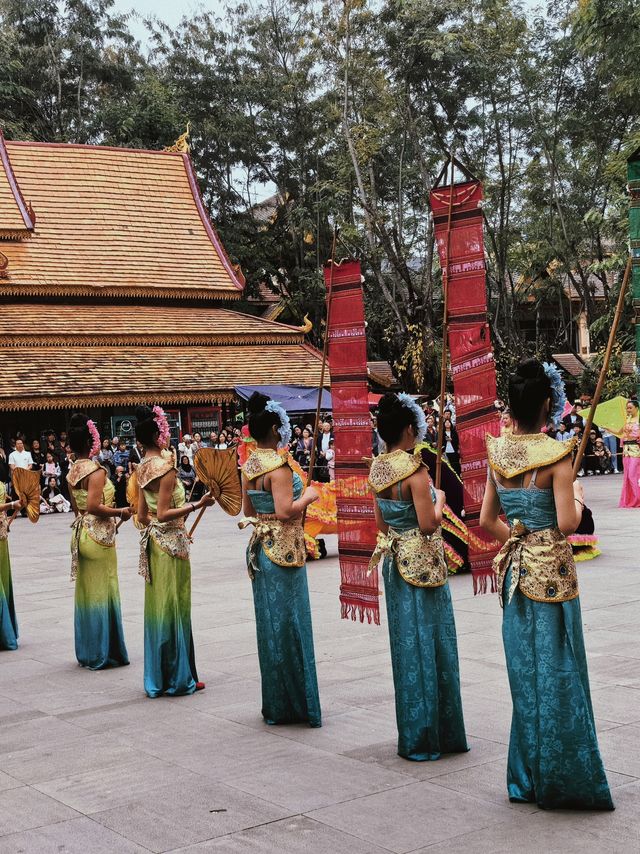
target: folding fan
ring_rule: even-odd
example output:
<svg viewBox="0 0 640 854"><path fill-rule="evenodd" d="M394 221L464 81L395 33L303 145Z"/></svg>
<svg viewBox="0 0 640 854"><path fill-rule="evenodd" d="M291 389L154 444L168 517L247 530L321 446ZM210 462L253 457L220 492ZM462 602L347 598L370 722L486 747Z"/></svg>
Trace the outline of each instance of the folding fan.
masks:
<svg viewBox="0 0 640 854"><path fill-rule="evenodd" d="M12 475L12 482L14 491L17 497L26 502L26 509L28 517L33 524L38 521L40 513L40 471L18 468L14 468Z"/></svg>
<svg viewBox="0 0 640 854"><path fill-rule="evenodd" d="M126 498L133 515L133 522L136 528L141 529L145 527L139 523L137 514L139 493L139 487L135 470L129 477L126 488ZM121 519L116 525L116 532L117 532L125 520Z"/></svg>
<svg viewBox="0 0 640 854"><path fill-rule="evenodd" d="M240 513L242 506L242 500L241 489L237 466L237 454L235 448L225 449L202 448L198 450L195 456L194 466L199 479L207 487L222 509L230 515L235 516Z"/></svg>

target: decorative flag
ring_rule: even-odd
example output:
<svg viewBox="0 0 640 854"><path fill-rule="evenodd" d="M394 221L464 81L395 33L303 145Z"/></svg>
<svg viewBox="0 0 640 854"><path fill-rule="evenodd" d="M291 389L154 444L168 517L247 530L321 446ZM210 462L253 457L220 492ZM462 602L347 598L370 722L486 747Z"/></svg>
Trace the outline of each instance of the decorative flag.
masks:
<svg viewBox="0 0 640 854"><path fill-rule="evenodd" d="M629 224L630 247L632 258L632 292L635 320L636 344L636 361L637 371L640 371L640 147L628 158L627 167L628 188L630 195ZM640 373L636 373L637 384L637 394L640 394Z"/></svg>
<svg viewBox="0 0 640 854"><path fill-rule="evenodd" d="M474 593L486 593L488 581L495 592L495 576L491 565L499 544L487 540L479 525L479 515L487 477L485 434L500 435L499 415L494 405L497 394L495 366L487 315L482 203L482 184L475 179L464 183L438 187L431 192L431 204L434 220L436 240L443 276L448 278L447 297L448 341L456 408L456 426L459 436L466 525L469 531L469 559L473 576ZM449 211L452 191L453 196L450 234L449 229Z"/></svg>
<svg viewBox="0 0 640 854"><path fill-rule="evenodd" d="M369 561L375 547L377 533L373 501L368 485L368 466L365 460L372 457L372 427L369 407L365 318L360 262L349 259L339 263L329 262L324 269L328 306L329 363L331 375L331 391L334 428L335 467L339 554L341 577L340 597L342 617L379 622L379 593L377 572L367 576Z"/></svg>

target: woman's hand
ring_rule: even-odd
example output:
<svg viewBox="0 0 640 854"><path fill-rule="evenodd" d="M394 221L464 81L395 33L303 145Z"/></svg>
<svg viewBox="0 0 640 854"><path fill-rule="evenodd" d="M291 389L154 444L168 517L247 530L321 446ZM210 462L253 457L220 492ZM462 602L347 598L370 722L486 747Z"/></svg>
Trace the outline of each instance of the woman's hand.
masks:
<svg viewBox="0 0 640 854"><path fill-rule="evenodd" d="M120 511L120 516L123 521L127 521L131 518L132 514L132 510L128 505L127 507L121 508Z"/></svg>
<svg viewBox="0 0 640 854"><path fill-rule="evenodd" d="M215 498L212 496L210 491L203 495L201 499L193 506L198 507L209 507L215 505Z"/></svg>
<svg viewBox="0 0 640 854"><path fill-rule="evenodd" d="M310 505L320 499L320 495L316 488L312 486L310 486L305 489L303 496L309 506Z"/></svg>

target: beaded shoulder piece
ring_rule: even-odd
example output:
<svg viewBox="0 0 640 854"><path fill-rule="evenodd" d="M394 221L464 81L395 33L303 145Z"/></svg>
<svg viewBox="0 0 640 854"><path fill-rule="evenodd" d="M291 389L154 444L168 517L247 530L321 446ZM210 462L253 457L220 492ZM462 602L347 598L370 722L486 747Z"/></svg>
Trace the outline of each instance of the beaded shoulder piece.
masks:
<svg viewBox="0 0 640 854"><path fill-rule="evenodd" d="M525 435L506 434L500 437L486 436L488 463L495 472L508 479L520 475L525 472L550 465L571 454L576 446L576 440L572 439L562 442L551 438L542 433L537 434Z"/></svg>
<svg viewBox="0 0 640 854"><path fill-rule="evenodd" d="M242 467L242 471L249 482L250 482L261 476L288 464L288 454L281 454L273 450L256 448L250 455L248 459Z"/></svg>
<svg viewBox="0 0 640 854"><path fill-rule="evenodd" d="M140 488L145 488L148 484L169 472L173 469L172 462L161 457L154 456L146 458L139 464L136 470L137 483Z"/></svg>
<svg viewBox="0 0 640 854"><path fill-rule="evenodd" d="M409 453L401 449L389 453L380 455L374 459L371 465L368 481L375 493L379 493L412 475L423 465L420 454Z"/></svg>
<svg viewBox="0 0 640 854"><path fill-rule="evenodd" d="M91 474L102 467L95 461L88 459L81 459L83 460L78 460L72 464L66 478L68 483L72 487L76 487L78 483Z"/></svg>

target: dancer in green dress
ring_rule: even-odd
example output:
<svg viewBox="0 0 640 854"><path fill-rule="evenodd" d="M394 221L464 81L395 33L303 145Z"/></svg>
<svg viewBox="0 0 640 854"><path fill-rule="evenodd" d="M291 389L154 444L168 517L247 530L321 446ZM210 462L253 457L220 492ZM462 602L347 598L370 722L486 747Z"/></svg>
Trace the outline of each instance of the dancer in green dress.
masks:
<svg viewBox="0 0 640 854"><path fill-rule="evenodd" d="M71 580L75 582L75 604L74 617L76 658L82 666L95 670L129 664L123 633L115 542L115 518L127 519L131 516L129 508L118 509L114 507L115 491L105 469L92 459L99 453L100 439L94 423L83 414L77 413L72 416L69 432L69 442L76 458L67 476L72 504L76 515L72 528L71 552L72 556Z"/></svg>
<svg viewBox="0 0 640 854"><path fill-rule="evenodd" d="M566 538L575 531L582 517L581 485L573 482L571 459L574 441L560 442L545 435L540 428L561 418L565 399L561 377L555 367L532 359L520 364L509 380L509 402L514 424L513 433L498 438L487 436L489 476L480 518L483 528L504 545L494 563L503 610L502 632L513 707L507 774L507 789L511 802L536 803L543 808L614 809L596 737L582 627L577 575L572 550ZM499 517L504 511L508 524Z"/></svg>
<svg viewBox="0 0 640 854"><path fill-rule="evenodd" d="M18 646L18 627L14 604L12 579L8 543L8 520L5 511L19 509L22 505L20 500L6 502L6 490L4 484L0 482L0 650L15 650Z"/></svg>
<svg viewBox="0 0 640 854"><path fill-rule="evenodd" d="M291 433L288 416L279 404L256 392L249 401L249 429L258 446L243 466L243 507L247 518L239 526L254 525L254 531L247 553L248 568L252 583L262 687L262 715L267 724L306 722L313 727L321 727L321 719L306 568L306 556L302 518L305 508L319 497L312 487L305 490L301 478L289 468L287 452L278 453L278 447L287 448Z"/></svg>
<svg viewBox="0 0 640 854"><path fill-rule="evenodd" d="M210 506L215 502L208 492L197 502L186 503L184 487L177 477L172 456L168 450L169 428L165 413L158 407L143 407L136 409L136 437L145 449L145 454L135 473L139 487L138 522L145 527L141 534L140 573L145 579L144 642L144 688L149 697L190 694L206 686L198 680L191 624L191 569L189 557L189 539L185 526L185 518L197 508Z"/></svg>
<svg viewBox="0 0 640 854"><path fill-rule="evenodd" d="M409 395L388 393L380 401L377 418L378 432L387 449L372 462L369 482L375 494L375 514L379 530L378 543L370 564L370 571L376 571L379 560L384 555L383 572L395 693L398 734L398 755L416 761L438 760L443 754L468 751L461 702L456 628L447 577L448 573L441 528L445 494L434 489L420 453L414 453L415 446L423 440L426 423L424 413Z"/></svg>

